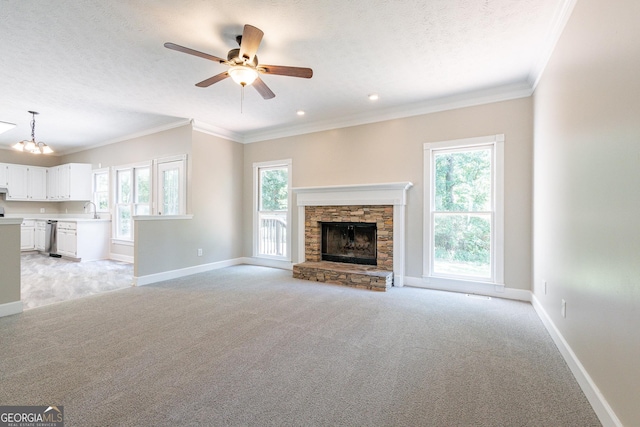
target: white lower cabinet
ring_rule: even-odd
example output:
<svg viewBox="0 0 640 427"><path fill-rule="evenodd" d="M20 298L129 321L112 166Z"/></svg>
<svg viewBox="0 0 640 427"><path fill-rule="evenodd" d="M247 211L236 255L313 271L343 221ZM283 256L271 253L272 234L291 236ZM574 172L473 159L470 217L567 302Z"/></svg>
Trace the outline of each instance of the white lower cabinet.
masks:
<svg viewBox="0 0 640 427"><path fill-rule="evenodd" d="M27 251L35 249L35 221L30 219L24 219L21 225L21 251Z"/></svg>
<svg viewBox="0 0 640 427"><path fill-rule="evenodd" d="M73 222L58 222L57 229L57 250L58 254L75 258L77 258L77 223Z"/></svg>
<svg viewBox="0 0 640 427"><path fill-rule="evenodd" d="M39 251L44 251L46 242L46 231L47 221L35 220L35 249Z"/></svg>

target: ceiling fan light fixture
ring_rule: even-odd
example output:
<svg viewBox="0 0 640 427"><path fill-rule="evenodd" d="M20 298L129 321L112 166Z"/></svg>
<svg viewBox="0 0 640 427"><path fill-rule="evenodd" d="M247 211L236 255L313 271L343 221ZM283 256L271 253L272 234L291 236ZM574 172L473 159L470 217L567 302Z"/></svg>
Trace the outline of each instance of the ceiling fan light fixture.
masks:
<svg viewBox="0 0 640 427"><path fill-rule="evenodd" d="M242 86L251 85L255 81L258 76L258 72L254 69L246 66L239 65L237 66L232 66L228 71L228 73L234 81L238 84Z"/></svg>

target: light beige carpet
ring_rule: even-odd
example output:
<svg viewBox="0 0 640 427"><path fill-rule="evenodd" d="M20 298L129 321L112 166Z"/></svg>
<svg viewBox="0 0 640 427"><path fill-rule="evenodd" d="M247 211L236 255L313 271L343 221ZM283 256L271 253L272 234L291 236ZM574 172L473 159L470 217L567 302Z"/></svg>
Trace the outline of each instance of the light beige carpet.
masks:
<svg viewBox="0 0 640 427"><path fill-rule="evenodd" d="M387 294L292 279L291 272L251 266L237 266L149 286L129 288L34 309L0 320L0 405L63 405L68 426L545 426L599 426L599 421L530 304L505 300L468 298L461 294L406 288L392 288Z"/></svg>

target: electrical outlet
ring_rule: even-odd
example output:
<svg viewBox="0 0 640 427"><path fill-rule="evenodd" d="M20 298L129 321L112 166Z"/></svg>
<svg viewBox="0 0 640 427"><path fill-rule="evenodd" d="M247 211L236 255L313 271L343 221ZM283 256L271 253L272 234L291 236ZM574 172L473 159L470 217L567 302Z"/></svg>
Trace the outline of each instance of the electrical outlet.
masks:
<svg viewBox="0 0 640 427"><path fill-rule="evenodd" d="M40 208L40 213L45 213L45 208Z"/></svg>
<svg viewBox="0 0 640 427"><path fill-rule="evenodd" d="M200 247L197 251L197 256L201 256L203 255L203 251Z"/></svg>
<svg viewBox="0 0 640 427"><path fill-rule="evenodd" d="M563 298L561 304L561 313L563 318L566 318L566 302Z"/></svg>

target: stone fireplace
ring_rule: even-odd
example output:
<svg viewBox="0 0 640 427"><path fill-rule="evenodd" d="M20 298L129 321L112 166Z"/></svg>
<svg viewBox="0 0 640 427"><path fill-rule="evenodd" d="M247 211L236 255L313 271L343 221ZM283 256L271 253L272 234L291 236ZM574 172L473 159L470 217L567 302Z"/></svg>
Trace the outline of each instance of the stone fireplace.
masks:
<svg viewBox="0 0 640 427"><path fill-rule="evenodd" d="M393 285L402 287L404 276L404 257L406 192L413 184L405 182L399 183L345 186L293 188L297 195L299 232L298 259L302 261L293 267L294 277L299 278L383 291Z"/></svg>

